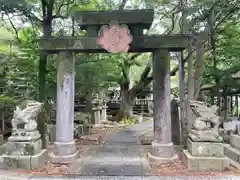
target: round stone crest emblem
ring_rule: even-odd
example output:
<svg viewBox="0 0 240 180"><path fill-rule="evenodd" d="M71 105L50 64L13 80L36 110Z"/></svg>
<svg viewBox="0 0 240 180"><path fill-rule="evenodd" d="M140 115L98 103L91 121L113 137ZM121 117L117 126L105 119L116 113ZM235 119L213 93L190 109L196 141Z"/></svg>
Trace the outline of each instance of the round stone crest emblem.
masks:
<svg viewBox="0 0 240 180"><path fill-rule="evenodd" d="M106 25L102 26L100 30L100 35L97 39L97 43L103 47L106 51L113 53L117 53L128 52L129 48L129 44L132 42L133 38L127 26L125 25L118 25L120 24L116 21L112 21L109 25L110 26Z"/></svg>

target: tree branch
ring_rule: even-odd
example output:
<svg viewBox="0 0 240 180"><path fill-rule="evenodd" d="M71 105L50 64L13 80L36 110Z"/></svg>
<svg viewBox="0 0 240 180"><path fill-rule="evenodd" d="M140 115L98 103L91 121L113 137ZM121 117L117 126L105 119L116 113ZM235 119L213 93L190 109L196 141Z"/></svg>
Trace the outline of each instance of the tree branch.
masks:
<svg viewBox="0 0 240 180"><path fill-rule="evenodd" d="M174 31L175 27L175 14L173 12L171 20L172 22L172 24L171 28L167 33L167 35L169 35Z"/></svg>
<svg viewBox="0 0 240 180"><path fill-rule="evenodd" d="M167 12L168 13L164 13L162 17L161 17L159 21L160 21L166 17L168 15L172 13L175 15L175 14L179 13L179 10L177 10L179 5L176 5L172 10ZM136 53L138 54L134 54L130 59L131 60L133 60L142 54L143 53ZM148 30L146 34L147 35L152 31L150 30L155 28L152 28Z"/></svg>
<svg viewBox="0 0 240 180"><path fill-rule="evenodd" d="M18 31L11 19L8 13L7 15L8 19L15 33L17 41L20 42L21 42L18 35Z"/></svg>
<svg viewBox="0 0 240 180"><path fill-rule="evenodd" d="M192 49L194 50L192 51L188 54L186 58L184 58L183 63L184 65L186 63L188 59L191 55L193 53L197 50L196 49ZM173 67L173 69L170 73L170 76L175 76L179 68L177 65L174 69ZM206 52L212 49L211 47L207 49L204 51ZM201 44L203 44L207 41L205 41Z"/></svg>
<svg viewBox="0 0 240 180"><path fill-rule="evenodd" d="M141 75L140 79L129 91L130 94L136 94L140 93L143 89L143 88L148 86L152 81L152 78L154 77L150 76L149 75L151 71L152 66L151 59L148 64L145 67Z"/></svg>
<svg viewBox="0 0 240 180"><path fill-rule="evenodd" d="M59 6L57 10L55 15L53 15L53 19L57 18L61 18L64 19L68 18L68 11L67 14L65 16L61 15L61 10L64 6L68 6L68 7L75 2L73 1L75 0L71 0L70 2L70 0L67 2L64 1L66 0L62 0L62 2Z"/></svg>
<svg viewBox="0 0 240 180"><path fill-rule="evenodd" d="M118 9L121 10L123 10L127 2L127 0L122 0L121 4L120 4Z"/></svg>
<svg viewBox="0 0 240 180"><path fill-rule="evenodd" d="M235 12L230 10L231 12L230 14L226 13L228 14L222 18L222 15L218 17L223 19L218 20L219 23L216 25L214 29L216 30L219 25L223 23L226 19L226 16L228 16L232 13ZM212 10L214 6L215 5L216 5L217 2L214 3L214 4L208 11L207 13L206 11L202 18L199 19L205 20L209 15L210 15ZM171 76L175 76L179 68L177 65L171 72ZM183 64L185 64L192 53L196 51L196 50L195 48L192 52L191 51L189 55L188 53L188 56L183 60ZM204 44L207 40L204 38L201 40L205 41L203 42ZM211 50L211 48L210 48L205 51L207 51ZM192 24L191 26L193 27L194 25Z"/></svg>

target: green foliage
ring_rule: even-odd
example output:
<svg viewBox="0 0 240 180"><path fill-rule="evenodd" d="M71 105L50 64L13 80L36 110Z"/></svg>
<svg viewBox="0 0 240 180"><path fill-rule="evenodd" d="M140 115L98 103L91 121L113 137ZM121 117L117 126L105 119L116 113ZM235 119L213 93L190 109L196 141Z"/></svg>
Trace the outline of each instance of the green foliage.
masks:
<svg viewBox="0 0 240 180"><path fill-rule="evenodd" d="M16 101L13 97L2 95L0 95L0 109L3 110L3 108L7 108L14 109L16 106L18 102L19 101Z"/></svg>
<svg viewBox="0 0 240 180"><path fill-rule="evenodd" d="M74 118L76 122L77 120L79 124L89 124L91 121L91 115L88 113L77 112L76 114L75 112L75 118Z"/></svg>
<svg viewBox="0 0 240 180"><path fill-rule="evenodd" d="M136 124L137 122L137 120L133 117L123 117L120 122L120 124L127 125Z"/></svg>
<svg viewBox="0 0 240 180"><path fill-rule="evenodd" d="M175 97L173 98L178 98L179 96L179 86L177 86L171 89L171 94Z"/></svg>
<svg viewBox="0 0 240 180"><path fill-rule="evenodd" d="M149 119L143 119L144 122L151 122L153 120Z"/></svg>
<svg viewBox="0 0 240 180"><path fill-rule="evenodd" d="M203 83L206 84L214 84L214 79L216 76L219 77L220 81L220 86L223 87L225 86L238 88L239 86L238 82L234 79L231 76L240 70L239 60L240 54L240 25L237 19L233 17L233 18L229 20L221 26L219 28L219 32L221 32L217 34L217 39L216 43L217 49L216 48L217 56L217 71L213 69L213 64L211 59L211 55L210 53L206 55L205 64L205 69L203 77Z"/></svg>
<svg viewBox="0 0 240 180"><path fill-rule="evenodd" d="M10 20L1 22L0 35L6 40L14 40L14 44L10 45L10 41L0 41L0 82L1 94L5 97L10 97L14 100L33 99L37 98L39 85L38 81L39 75L39 59L40 54L38 50L37 38L43 31L43 15L45 10L52 11L51 22L56 18L65 17L78 11L101 10L117 9L120 2L107 0L86 0L82 1L58 0L49 0L47 9L42 7L44 1L34 0L2 0L0 6L0 10L7 18L7 15L20 15L18 21L10 18ZM78 54L76 57L76 82L75 86L77 95L86 96L89 92L94 93L107 91L108 87L117 86L123 87L128 90L135 90L134 92L139 93L145 87L150 87L152 75L150 63L151 55L145 54L131 60L132 54ZM214 5L218 15L222 17L229 12L236 15L226 19L224 23L217 29L217 51L218 70L213 70L212 56L211 52L205 55L205 69L203 79L203 83L213 83L215 75L220 77L220 83L224 86L236 85L236 81L231 78L232 73L237 72L240 68L239 64L240 50L240 36L239 13L231 10L232 6L237 9L240 3L234 5L235 1L231 2L222 0L217 3L214 1L191 1L184 10L193 25L190 28L197 32L201 29L202 24L206 23L210 8ZM127 9L148 8L154 8L155 12L155 22L159 25L153 31L164 32L179 33L180 12L179 1L161 0L135 0L127 2ZM45 94L49 100L55 101L56 97L56 55L49 55L46 67L46 87ZM172 89L173 96L178 96L178 87ZM177 76L172 79L178 83ZM48 7L53 1L53 7ZM79 34L84 34L78 28ZM58 32L51 33L56 36ZM175 67L177 63L170 65Z"/></svg>
<svg viewBox="0 0 240 180"><path fill-rule="evenodd" d="M110 58L110 57L106 55L87 54L83 54L76 57L76 91L78 95L83 95L83 96L90 92L96 93L97 92L105 91L109 88L108 87L116 85L116 77L119 75L120 71L118 71L117 66L117 62L115 58Z"/></svg>

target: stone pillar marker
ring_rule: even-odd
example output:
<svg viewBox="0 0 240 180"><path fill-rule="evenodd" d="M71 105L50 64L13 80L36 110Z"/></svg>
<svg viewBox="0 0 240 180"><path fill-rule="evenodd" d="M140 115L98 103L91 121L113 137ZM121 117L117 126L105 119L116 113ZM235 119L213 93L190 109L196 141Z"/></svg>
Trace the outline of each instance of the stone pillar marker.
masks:
<svg viewBox="0 0 240 180"><path fill-rule="evenodd" d="M4 142L5 144L4 139L4 135L2 134L0 134L0 155L1 155L5 153L5 145Z"/></svg>
<svg viewBox="0 0 240 180"><path fill-rule="evenodd" d="M100 104L98 104L97 107L96 116L97 114L97 120L96 124L98 125L101 124L101 112L102 110Z"/></svg>
<svg viewBox="0 0 240 180"><path fill-rule="evenodd" d="M154 107L154 115L153 119L154 123L152 150L150 154L149 153L149 158L153 161L157 161L157 163L166 163L174 160L178 158L174 150L172 141L171 128L171 108L170 104L171 100L170 92L170 70L169 49L158 49L153 52L153 95L154 103L153 101Z"/></svg>
<svg viewBox="0 0 240 180"><path fill-rule="evenodd" d="M178 101L176 99L172 99L171 102L171 123L173 124L171 128L172 134L172 141L174 145L181 145L181 141L180 136L181 138L180 126L179 113L180 115L179 111L179 107L180 109Z"/></svg>
<svg viewBox="0 0 240 180"><path fill-rule="evenodd" d="M50 154L51 159L52 163L69 163L73 162L78 152L76 151L75 142L73 137L74 129L74 97L75 93L74 89L75 85L75 61L72 52L62 51L58 53L57 66L57 109L56 132L56 142L54 142L54 152Z"/></svg>
<svg viewBox="0 0 240 180"><path fill-rule="evenodd" d="M102 109L101 118L101 122L103 122L107 121L107 107L106 102L103 102Z"/></svg>
<svg viewBox="0 0 240 180"><path fill-rule="evenodd" d="M98 125L101 124L101 107L99 103L97 102L93 104L92 113L92 118L91 116L92 120L92 124L94 125Z"/></svg>

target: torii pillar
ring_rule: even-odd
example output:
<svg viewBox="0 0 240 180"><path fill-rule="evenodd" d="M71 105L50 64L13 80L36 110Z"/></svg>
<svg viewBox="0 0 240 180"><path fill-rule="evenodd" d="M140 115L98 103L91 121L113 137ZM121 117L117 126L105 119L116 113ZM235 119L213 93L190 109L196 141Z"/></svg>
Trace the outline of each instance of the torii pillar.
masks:
<svg viewBox="0 0 240 180"><path fill-rule="evenodd" d="M58 51L57 68L57 108L56 131L56 140L54 143L54 151L50 154L51 162L54 163L70 163L75 160L78 153L76 150L74 138L74 111L75 79L75 61L73 56L73 52L67 51Z"/></svg>
<svg viewBox="0 0 240 180"><path fill-rule="evenodd" d="M175 152L172 141L171 124L171 102L170 71L170 54L169 49L156 49L153 53L153 93L154 110L153 117L153 136L152 149L150 153L149 152L149 157L152 163L156 162L157 163L165 163L173 161L179 158Z"/></svg>

